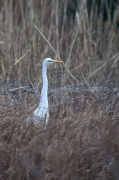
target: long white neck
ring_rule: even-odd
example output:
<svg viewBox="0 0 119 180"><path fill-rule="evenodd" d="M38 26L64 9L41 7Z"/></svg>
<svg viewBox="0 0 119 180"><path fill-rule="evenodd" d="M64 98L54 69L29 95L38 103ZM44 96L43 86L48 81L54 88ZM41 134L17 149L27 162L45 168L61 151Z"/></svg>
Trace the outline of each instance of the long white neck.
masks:
<svg viewBox="0 0 119 180"><path fill-rule="evenodd" d="M47 72L47 67L43 65L42 74L43 86L42 87L41 96L40 107L48 107L48 85Z"/></svg>

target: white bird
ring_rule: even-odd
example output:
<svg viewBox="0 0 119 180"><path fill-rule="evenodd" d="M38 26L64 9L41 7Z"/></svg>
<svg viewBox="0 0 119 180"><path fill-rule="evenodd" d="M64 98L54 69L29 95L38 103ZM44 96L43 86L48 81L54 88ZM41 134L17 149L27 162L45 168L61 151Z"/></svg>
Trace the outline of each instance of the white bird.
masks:
<svg viewBox="0 0 119 180"><path fill-rule="evenodd" d="M41 125L38 123L42 123L43 126L46 126L48 123L49 115L48 100L48 86L47 71L47 67L52 64L55 63L63 63L63 61L59 60L52 60L51 58L47 58L43 61L42 76L43 84L41 94L40 102L38 108L34 111L33 116L33 120L36 125Z"/></svg>

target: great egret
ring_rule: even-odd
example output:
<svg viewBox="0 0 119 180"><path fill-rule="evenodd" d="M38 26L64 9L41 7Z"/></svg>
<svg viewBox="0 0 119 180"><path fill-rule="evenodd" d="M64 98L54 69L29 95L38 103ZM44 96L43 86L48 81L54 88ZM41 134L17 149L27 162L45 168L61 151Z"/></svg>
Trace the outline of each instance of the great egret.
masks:
<svg viewBox="0 0 119 180"><path fill-rule="evenodd" d="M42 76L43 84L41 94L40 102L38 108L34 111L33 116L33 120L35 124L39 124L40 126L39 121L40 123L40 120L43 125L47 125L49 117L48 101L48 86L47 71L47 67L52 64L55 63L63 63L63 61L59 60L52 60L51 58L47 58L43 61Z"/></svg>

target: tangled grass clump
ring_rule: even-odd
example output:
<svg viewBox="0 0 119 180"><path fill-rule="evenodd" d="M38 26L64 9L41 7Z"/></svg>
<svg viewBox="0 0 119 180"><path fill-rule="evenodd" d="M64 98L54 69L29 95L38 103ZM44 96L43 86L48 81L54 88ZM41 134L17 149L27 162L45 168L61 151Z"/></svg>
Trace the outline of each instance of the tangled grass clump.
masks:
<svg viewBox="0 0 119 180"><path fill-rule="evenodd" d="M119 99L118 94L94 93L83 94L81 99L80 94L76 95L72 93L70 97L73 101L66 102L60 101L55 107L50 109L50 121L47 130L37 128L31 123L30 125L26 125L24 119L31 114L30 110L30 106L32 103L28 106L23 102L21 104L17 104L15 100L11 103L12 101L3 99L0 106L0 170L0 179L12 179L16 180L31 179L64 179L68 180L73 179L96 179L100 180L105 179L109 180L110 179L114 180L118 179L119 175L119 125L118 111L119 107Z"/></svg>

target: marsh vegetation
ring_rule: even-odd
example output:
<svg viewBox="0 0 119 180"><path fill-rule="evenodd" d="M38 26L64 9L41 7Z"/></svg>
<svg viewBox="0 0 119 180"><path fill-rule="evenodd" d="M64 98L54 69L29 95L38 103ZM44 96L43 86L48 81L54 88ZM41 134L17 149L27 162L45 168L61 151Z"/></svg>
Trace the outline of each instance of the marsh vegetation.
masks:
<svg viewBox="0 0 119 180"><path fill-rule="evenodd" d="M0 179L5 180L31 180L39 179L44 180L68 180L72 179L93 180L119 180L119 82L119 29L118 25L119 17L119 6L117 2L114 8L113 21L111 15L112 10L107 7L108 18L104 21L104 14L101 9L97 11L98 4L96 4L95 11L90 5L90 16L88 11L86 1L82 0L78 1L76 12L71 8L75 7L70 0L65 2L45 0L43 1L17 0L7 0L0 3L0 100ZM47 129L37 128L32 124L26 125L24 120L31 115L38 105L42 82L41 73L43 60L47 57L58 58L63 60L67 68L69 69L73 76L61 65L57 66L53 66L48 69L49 89L49 101L50 117Z"/></svg>

